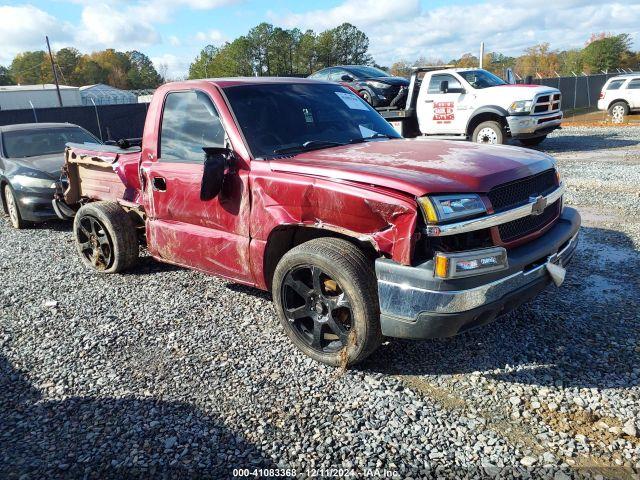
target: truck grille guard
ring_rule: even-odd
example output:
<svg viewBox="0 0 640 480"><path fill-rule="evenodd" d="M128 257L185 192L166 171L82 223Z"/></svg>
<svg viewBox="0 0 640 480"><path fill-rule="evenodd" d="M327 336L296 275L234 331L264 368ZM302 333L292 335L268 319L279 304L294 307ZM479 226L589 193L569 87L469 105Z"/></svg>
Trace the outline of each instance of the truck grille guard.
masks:
<svg viewBox="0 0 640 480"><path fill-rule="evenodd" d="M427 225L422 231L427 235L433 237L439 237L453 235L480 230L497 226L532 215L539 215L543 213L545 209L561 199L565 189L564 183L561 183L557 188L545 196L529 197L529 201L524 205L497 213L491 214L483 217L442 225Z"/></svg>

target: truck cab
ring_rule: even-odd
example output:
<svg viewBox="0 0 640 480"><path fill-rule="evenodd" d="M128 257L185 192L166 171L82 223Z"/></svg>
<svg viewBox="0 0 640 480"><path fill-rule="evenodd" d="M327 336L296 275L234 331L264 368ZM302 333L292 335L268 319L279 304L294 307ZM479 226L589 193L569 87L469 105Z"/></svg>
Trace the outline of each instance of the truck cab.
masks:
<svg viewBox="0 0 640 480"><path fill-rule="evenodd" d="M478 143L493 144L504 144L511 138L516 139L526 146L532 146L541 143L551 131L560 127L563 116L561 109L561 93L555 88L533 85L511 85L486 70L481 69L455 68L434 70L427 67L417 69L412 73L405 110L401 112L393 109L380 110L381 114L404 136L437 136L455 139L468 139Z"/></svg>
<svg viewBox="0 0 640 480"><path fill-rule="evenodd" d="M373 353L385 337L424 339L450 336L487 323L536 295L552 281L561 284L565 269L575 251L580 218L576 211L562 205L564 187L551 156L531 150L445 141L422 142L402 138L367 102L339 84L303 79L244 78L204 80L170 83L158 88L149 107L141 147L68 145L65 166L69 186L63 194L67 207L75 211L73 232L79 257L86 266L100 273L117 273L135 266L141 244L156 260L196 270L272 292L278 319L293 344L313 359L338 367L356 363Z"/></svg>

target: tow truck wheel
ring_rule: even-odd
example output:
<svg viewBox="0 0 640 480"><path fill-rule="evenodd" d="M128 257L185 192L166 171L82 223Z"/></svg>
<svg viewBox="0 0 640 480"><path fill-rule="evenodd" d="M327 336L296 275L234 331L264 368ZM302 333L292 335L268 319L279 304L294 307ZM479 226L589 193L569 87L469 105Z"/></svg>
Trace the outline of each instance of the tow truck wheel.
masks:
<svg viewBox="0 0 640 480"><path fill-rule="evenodd" d="M359 95L370 105L374 104L370 93L366 90L363 90L359 92Z"/></svg>
<svg viewBox="0 0 640 480"><path fill-rule="evenodd" d="M84 264L102 273L116 273L127 269L135 264L139 255L138 240L135 226L129 215L115 202L94 202L82 206L78 211L74 219L74 233L77 249Z"/></svg>
<svg viewBox="0 0 640 480"><path fill-rule="evenodd" d="M485 121L476 126L472 135L472 141L478 143L495 145L504 143L504 132L502 126L497 121Z"/></svg>
<svg viewBox="0 0 640 480"><path fill-rule="evenodd" d="M530 147L536 146L543 142L547 137L546 135L540 137L521 139L519 140L521 144L525 146Z"/></svg>
<svg viewBox="0 0 640 480"><path fill-rule="evenodd" d="M6 184L4 187L4 197L5 203L11 224L14 228L18 229L22 229L26 227L26 223L23 219L19 211L18 204L12 189L10 185Z"/></svg>
<svg viewBox="0 0 640 480"><path fill-rule="evenodd" d="M372 353L380 344L381 336L376 279L372 263L360 249L346 240L333 238L321 238L306 242L292 249L283 256L275 269L272 288L273 296L281 324L291 340L303 353L320 362L333 366L345 367L361 361Z"/></svg>
<svg viewBox="0 0 640 480"><path fill-rule="evenodd" d="M609 113L612 118L612 123L621 123L624 121L624 117L629 114L629 107L627 103L621 101L617 102L610 106Z"/></svg>

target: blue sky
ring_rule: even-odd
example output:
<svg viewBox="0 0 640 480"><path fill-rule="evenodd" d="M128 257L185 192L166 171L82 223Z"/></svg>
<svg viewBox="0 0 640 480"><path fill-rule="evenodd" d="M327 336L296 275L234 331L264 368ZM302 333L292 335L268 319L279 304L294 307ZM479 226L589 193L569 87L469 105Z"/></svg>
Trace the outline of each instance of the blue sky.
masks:
<svg viewBox="0 0 640 480"><path fill-rule="evenodd" d="M136 49L147 53L157 66L164 64L173 78L185 75L189 64L202 48L209 43L220 44L247 32L250 28L263 21L286 27L311 28L319 32L348 20L362 29L370 37L370 50L378 64L388 64L400 59L412 61L419 57L450 59L468 52L476 53L480 41L485 41L488 50L516 55L529 45L546 42L559 49L582 47L592 32L632 33L636 48L640 48L640 0L557 0L551 4L526 0L511 0L507 2L460 0L315 0L98 0L33 0L29 2L13 1L0 3L0 46L0 64L7 65L16 53L23 50L44 48L44 34L51 36L54 49L72 45L85 52L111 47L123 50Z"/></svg>

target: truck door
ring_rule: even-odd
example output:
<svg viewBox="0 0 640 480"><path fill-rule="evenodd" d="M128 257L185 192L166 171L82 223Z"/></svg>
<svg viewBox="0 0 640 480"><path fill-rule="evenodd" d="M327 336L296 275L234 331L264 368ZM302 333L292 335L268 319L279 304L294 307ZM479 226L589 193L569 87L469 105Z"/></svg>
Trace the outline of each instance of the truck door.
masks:
<svg viewBox="0 0 640 480"><path fill-rule="evenodd" d="M171 92L166 95L162 112L157 149L157 158L143 158L142 173L145 184L145 208L148 215L147 226L147 242L151 254L165 261L193 268L243 282L252 283L248 259L249 244L248 209L248 172L242 170L226 175L222 191L215 198L208 200L201 200L201 190L205 154L202 147L222 147L226 145L226 136L224 127L214 103L208 94L202 91L185 90Z"/></svg>
<svg viewBox="0 0 640 480"><path fill-rule="evenodd" d="M465 102L467 95L460 82L454 75L442 73L435 73L424 79L418 96L416 109L420 129L423 134L459 134L464 133L467 118L470 112L466 112Z"/></svg>

